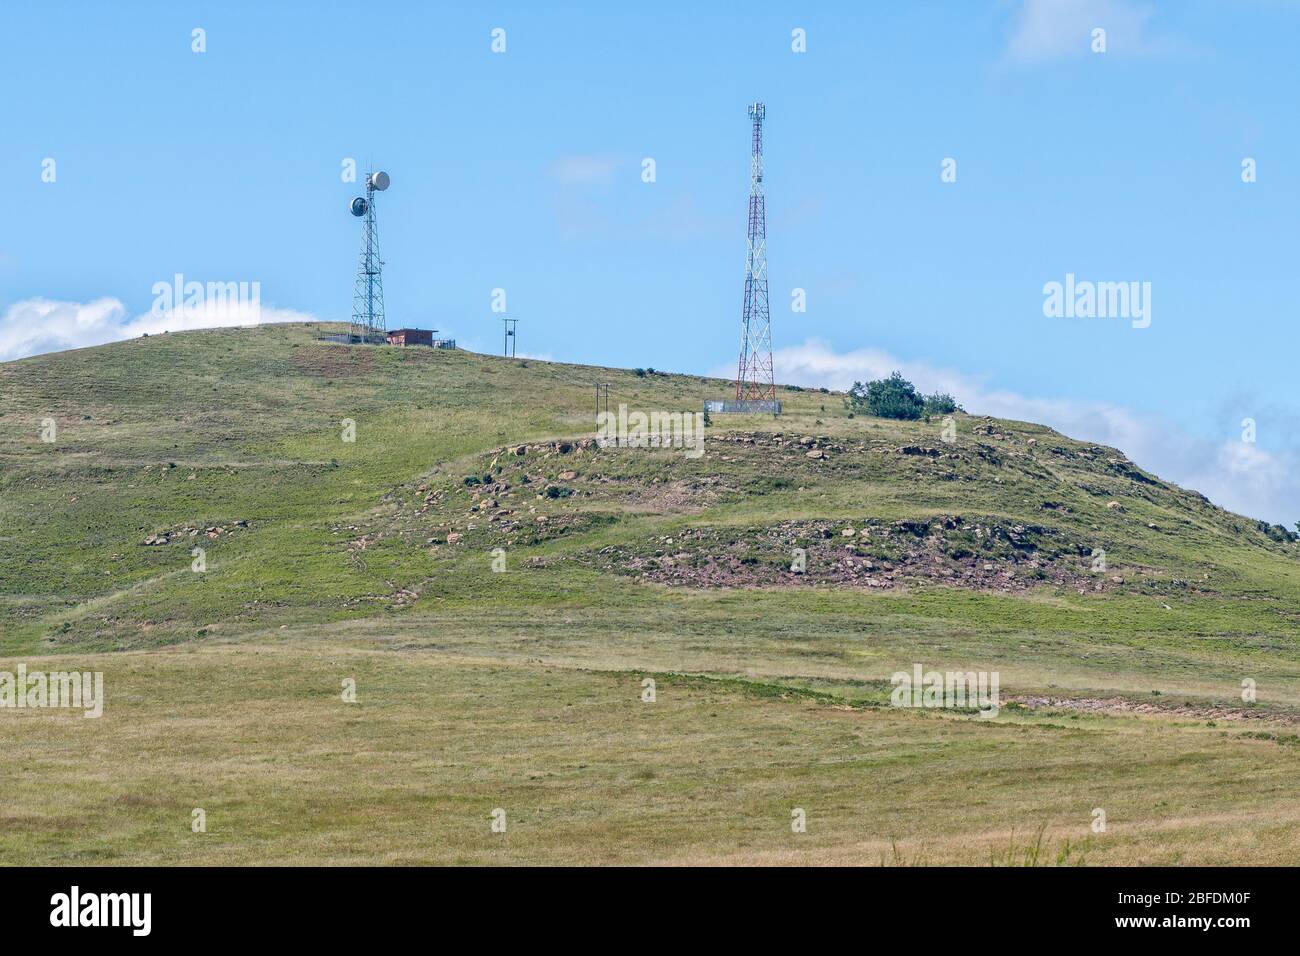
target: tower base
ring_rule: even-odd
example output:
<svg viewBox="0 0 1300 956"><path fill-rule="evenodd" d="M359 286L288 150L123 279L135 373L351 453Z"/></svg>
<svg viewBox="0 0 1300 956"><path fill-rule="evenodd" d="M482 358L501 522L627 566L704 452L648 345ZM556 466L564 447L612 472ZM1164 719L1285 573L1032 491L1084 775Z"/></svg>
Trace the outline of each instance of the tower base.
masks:
<svg viewBox="0 0 1300 956"><path fill-rule="evenodd" d="M704 411L711 414L770 414L778 417L781 413L782 407L780 400L747 400L743 401L725 400L706 400L704 404Z"/></svg>

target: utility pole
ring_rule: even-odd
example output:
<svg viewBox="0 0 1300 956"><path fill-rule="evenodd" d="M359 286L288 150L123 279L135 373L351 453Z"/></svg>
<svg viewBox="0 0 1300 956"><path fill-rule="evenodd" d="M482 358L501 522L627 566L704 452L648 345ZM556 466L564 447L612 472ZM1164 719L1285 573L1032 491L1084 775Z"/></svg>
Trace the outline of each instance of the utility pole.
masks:
<svg viewBox="0 0 1300 956"><path fill-rule="evenodd" d="M595 383L595 404L596 420L599 433L599 424L601 419L602 403L603 398L606 426L608 429L609 415L609 383ZM617 434L613 440L617 445Z"/></svg>

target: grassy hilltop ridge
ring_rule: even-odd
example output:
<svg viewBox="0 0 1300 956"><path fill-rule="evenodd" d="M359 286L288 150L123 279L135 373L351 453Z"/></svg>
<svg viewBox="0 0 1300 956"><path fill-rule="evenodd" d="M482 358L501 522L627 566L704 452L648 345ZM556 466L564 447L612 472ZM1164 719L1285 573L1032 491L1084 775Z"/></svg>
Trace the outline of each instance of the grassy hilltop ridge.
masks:
<svg viewBox="0 0 1300 956"><path fill-rule="evenodd" d="M100 721L53 713L0 713L1 773L15 782L13 804L0 815L0 862L913 862L1289 862L1300 831L1300 548L1143 470L1119 451L1073 440L1041 426L958 414L956 442L941 441L938 424L849 417L838 394L784 388L781 418L714 416L699 459L674 450L593 447L594 382L610 382L610 408L693 412L729 387L715 380L423 349L351 348L318 341L326 325L280 325L150 337L0 364L0 666L102 669L110 700ZM930 668L999 670L1007 705L998 718L888 708L889 675L918 663ZM509 835L489 834L486 813L500 805L512 813ZM214 824L203 837L189 833L190 808L203 806ZM792 806L808 808L809 833L789 833ZM1114 822L1105 835L1088 830L1096 806ZM342 679L357 680L359 704L339 700ZM659 681L655 704L639 700L644 677ZM1257 703L1239 699L1244 678L1258 682ZM795 548L808 555L805 574L789 570ZM194 547L204 548L207 571L191 571ZM55 442L40 440L44 419L57 423Z"/></svg>
<svg viewBox="0 0 1300 956"><path fill-rule="evenodd" d="M786 413L780 420L715 417L702 460L645 448L501 454L509 446L591 437L595 380L612 382L611 401L634 409L697 410L703 398L727 393L723 382L431 350L351 349L317 341L317 327L275 326L161 336L0 365L3 422L5 617L11 647L134 647L193 639L214 627L241 632L309 615L321 620L367 615L400 604L405 590L486 560L471 545L523 544L519 560L536 548L551 569L557 552L589 567L592 547L614 543L633 566L654 565L656 532L695 526L727 529L736 540L692 549L696 563L747 547L770 572L689 574L684 584L816 584L834 569L843 525L963 518L962 526L936 527L946 555L974 555L983 590L1065 581L1071 590L1180 599L1211 614L1217 602L1250 594L1287 625L1300 613L1300 550L1271 540L1253 524L1141 471L1116 450L1075 442L1041 427L961 416L955 445L939 441L939 425L847 417L839 395L783 389ZM528 527L502 537L469 510L489 486L465 487L467 476L513 484L507 525ZM908 548L878 535L856 550L885 572ZM782 572L799 544L830 552L803 577ZM197 542L209 552L211 571L191 577L189 551ZM763 549L757 538L783 519L800 524ZM457 530L469 536L459 548L426 545ZM57 422L57 441L40 442L41 420ZM1107 574L1092 573L1092 549L1107 553ZM920 569L914 582L963 584ZM163 547L144 546L146 538L181 531ZM342 441L343 421L356 422L356 441ZM530 509L556 521L541 534ZM550 483L567 497L534 499ZM900 537L928 537L931 529L917 527ZM453 590L429 598L475 597Z"/></svg>

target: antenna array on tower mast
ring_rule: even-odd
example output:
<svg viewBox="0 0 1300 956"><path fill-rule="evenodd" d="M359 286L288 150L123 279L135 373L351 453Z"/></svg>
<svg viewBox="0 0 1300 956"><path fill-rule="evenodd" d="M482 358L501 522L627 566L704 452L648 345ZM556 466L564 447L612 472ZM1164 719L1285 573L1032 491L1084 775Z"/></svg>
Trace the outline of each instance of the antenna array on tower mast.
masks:
<svg viewBox="0 0 1300 956"><path fill-rule="evenodd" d="M738 402L775 401L775 391L772 353L765 228L765 200L763 182L762 137L765 108L762 102L754 102L749 108L752 126L751 177L749 203L747 253L742 325L742 338L735 397Z"/></svg>
<svg viewBox="0 0 1300 956"><path fill-rule="evenodd" d="M366 178L366 196L354 199L350 207L353 215L363 219L363 235L358 268L354 289L354 301L349 333L350 341L362 343L383 343L387 332L384 305L382 275L383 262L380 257L375 209L375 194L388 188L391 180L387 173L380 171L368 174Z"/></svg>

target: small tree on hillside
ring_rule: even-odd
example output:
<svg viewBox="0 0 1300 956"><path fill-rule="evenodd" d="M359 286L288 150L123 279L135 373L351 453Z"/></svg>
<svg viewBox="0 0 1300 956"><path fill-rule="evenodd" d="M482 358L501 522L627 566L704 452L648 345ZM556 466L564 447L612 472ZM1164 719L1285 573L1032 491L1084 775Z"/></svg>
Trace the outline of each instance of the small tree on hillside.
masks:
<svg viewBox="0 0 1300 956"><path fill-rule="evenodd" d="M937 392L924 397L924 415L947 415L959 411L960 407L950 394Z"/></svg>
<svg viewBox="0 0 1300 956"><path fill-rule="evenodd" d="M920 419L925 407L925 401L912 384L903 378L896 370L888 379L877 380L864 384L856 381L849 391L846 403L850 411L857 413L862 412L879 417L911 420Z"/></svg>

